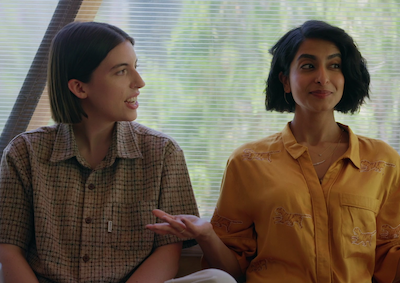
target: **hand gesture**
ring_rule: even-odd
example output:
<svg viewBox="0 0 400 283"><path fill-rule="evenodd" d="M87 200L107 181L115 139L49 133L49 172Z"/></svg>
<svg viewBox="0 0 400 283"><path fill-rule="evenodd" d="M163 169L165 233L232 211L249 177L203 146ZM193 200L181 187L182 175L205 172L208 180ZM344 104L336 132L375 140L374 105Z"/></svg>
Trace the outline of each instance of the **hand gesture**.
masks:
<svg viewBox="0 0 400 283"><path fill-rule="evenodd" d="M152 231L161 235L171 234L181 238L205 239L210 236L213 231L212 225L208 222L196 216L192 215L171 215L159 209L156 209L152 211L155 216L164 221L163 223L150 224L146 225L146 228Z"/></svg>

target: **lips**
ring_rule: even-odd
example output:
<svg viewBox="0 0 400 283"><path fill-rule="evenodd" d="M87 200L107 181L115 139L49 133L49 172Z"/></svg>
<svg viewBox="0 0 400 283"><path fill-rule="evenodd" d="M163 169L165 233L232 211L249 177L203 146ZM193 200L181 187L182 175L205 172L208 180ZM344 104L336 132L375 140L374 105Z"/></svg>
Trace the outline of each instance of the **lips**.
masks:
<svg viewBox="0 0 400 283"><path fill-rule="evenodd" d="M334 92L327 90L314 90L309 93L317 97L322 98L326 97L332 94Z"/></svg>
<svg viewBox="0 0 400 283"><path fill-rule="evenodd" d="M137 96L133 97L132 97L126 100L125 103L127 107L133 110L136 110L139 106L139 104L137 100Z"/></svg>

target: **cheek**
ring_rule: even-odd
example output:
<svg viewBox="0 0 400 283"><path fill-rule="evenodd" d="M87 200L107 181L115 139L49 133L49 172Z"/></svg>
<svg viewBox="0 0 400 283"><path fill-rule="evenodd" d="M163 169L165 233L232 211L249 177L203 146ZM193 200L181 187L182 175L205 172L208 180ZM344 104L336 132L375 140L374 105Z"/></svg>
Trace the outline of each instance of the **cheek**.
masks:
<svg viewBox="0 0 400 283"><path fill-rule="evenodd" d="M345 81L344 77L341 73L341 75L337 76L335 82L335 86L338 91L342 92L342 95L344 90L344 85Z"/></svg>
<svg viewBox="0 0 400 283"><path fill-rule="evenodd" d="M289 87L289 88L292 93L295 92L301 88L301 85L303 81L298 75L294 74L290 76Z"/></svg>
<svg viewBox="0 0 400 283"><path fill-rule="evenodd" d="M344 89L344 85L345 81L343 74L340 79L341 89Z"/></svg>

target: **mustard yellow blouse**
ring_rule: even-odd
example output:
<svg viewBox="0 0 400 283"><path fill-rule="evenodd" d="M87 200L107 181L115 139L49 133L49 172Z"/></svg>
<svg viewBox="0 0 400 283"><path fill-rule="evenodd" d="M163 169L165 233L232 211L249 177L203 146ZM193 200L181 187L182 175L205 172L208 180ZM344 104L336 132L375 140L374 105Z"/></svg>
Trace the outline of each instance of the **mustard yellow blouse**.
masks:
<svg viewBox="0 0 400 283"><path fill-rule="evenodd" d="M345 282L370 283L373 276L377 282L393 282L400 256L400 156L395 150L382 141L355 135L346 125L340 125L350 135L350 145L346 153L330 167L321 184L315 171L306 147L297 143L288 124L282 132L257 141L245 144L234 151L228 161L222 183L221 192L214 215L211 221L217 233L223 241L236 255L247 278L247 283L266 282L303 282L340 283Z"/></svg>

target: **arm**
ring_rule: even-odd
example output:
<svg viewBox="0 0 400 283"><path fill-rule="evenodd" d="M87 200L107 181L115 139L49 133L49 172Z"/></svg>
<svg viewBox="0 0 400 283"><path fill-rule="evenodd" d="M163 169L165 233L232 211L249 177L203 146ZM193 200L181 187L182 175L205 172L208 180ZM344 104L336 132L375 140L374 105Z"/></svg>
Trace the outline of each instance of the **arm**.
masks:
<svg viewBox="0 0 400 283"><path fill-rule="evenodd" d="M161 235L169 234L174 235L180 238L194 238L203 250L204 256L211 268L217 268L227 272L237 279L241 278L243 275L238 261L233 253L220 239L213 229L211 223L192 215L186 215L172 216L160 210L154 210L153 213L159 218L165 221L164 223L152 224L148 225L145 227Z"/></svg>
<svg viewBox="0 0 400 283"><path fill-rule="evenodd" d="M30 190L31 186L30 181L29 161L27 159L28 154L21 138L16 138L3 152L0 167L0 261L2 264L3 275L6 283L21 282L39 282L26 259L25 250L27 249L33 233L32 210L31 205Z"/></svg>
<svg viewBox="0 0 400 283"><path fill-rule="evenodd" d="M18 282L30 282L28 283L38 282L38 281L33 271L27 262L24 255L24 251L19 247L14 245L4 244L0 244L0 261L3 267L3 272L5 280L5 283Z"/></svg>
<svg viewBox="0 0 400 283"><path fill-rule="evenodd" d="M395 278L393 282L396 283L400 283L400 261L399 261L397 266L397 270Z"/></svg>
<svg viewBox="0 0 400 283"><path fill-rule="evenodd" d="M182 246L182 242L170 244L156 248L154 252L144 261L128 280L127 283L131 283L152 282L156 283L158 282L162 283L174 277L178 271L180 255Z"/></svg>

